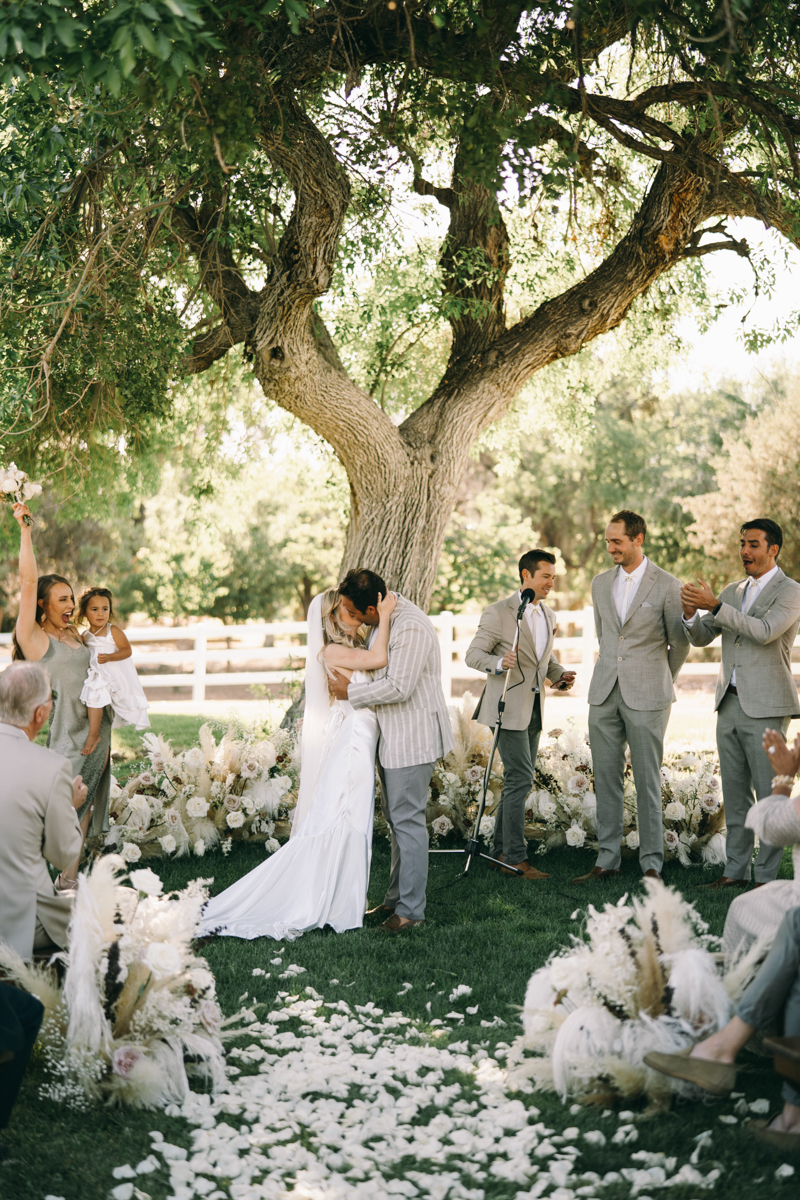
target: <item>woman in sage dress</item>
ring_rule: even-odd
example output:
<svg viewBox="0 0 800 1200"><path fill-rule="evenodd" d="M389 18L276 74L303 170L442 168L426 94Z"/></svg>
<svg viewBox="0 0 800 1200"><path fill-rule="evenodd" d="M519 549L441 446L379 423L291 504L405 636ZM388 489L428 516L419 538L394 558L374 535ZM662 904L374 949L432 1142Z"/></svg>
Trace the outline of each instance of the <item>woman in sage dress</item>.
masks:
<svg viewBox="0 0 800 1200"><path fill-rule="evenodd" d="M14 638L14 658L42 662L47 668L55 695L47 743L50 748L68 758L76 775L81 775L88 789L86 802L77 812L85 836L94 836L109 830L110 740L113 712L106 707L101 723L100 742L89 756L82 753L88 734L88 711L80 698L90 664L90 654L71 622L75 604L73 591L68 581L59 575L38 576L30 529L22 519L30 513L26 505L15 503L13 511L21 531L19 566L21 585L20 603ZM69 890L77 880L78 860L56 882L58 890Z"/></svg>

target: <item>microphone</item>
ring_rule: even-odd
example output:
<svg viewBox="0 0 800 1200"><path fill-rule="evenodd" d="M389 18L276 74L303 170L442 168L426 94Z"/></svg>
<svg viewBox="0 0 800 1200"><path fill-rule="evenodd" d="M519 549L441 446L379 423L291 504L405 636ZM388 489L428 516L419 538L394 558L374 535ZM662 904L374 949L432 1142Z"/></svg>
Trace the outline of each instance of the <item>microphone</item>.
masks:
<svg viewBox="0 0 800 1200"><path fill-rule="evenodd" d="M534 602L536 598L533 589L527 588L521 593L521 603L518 610L517 618L518 622L521 618L527 605Z"/></svg>

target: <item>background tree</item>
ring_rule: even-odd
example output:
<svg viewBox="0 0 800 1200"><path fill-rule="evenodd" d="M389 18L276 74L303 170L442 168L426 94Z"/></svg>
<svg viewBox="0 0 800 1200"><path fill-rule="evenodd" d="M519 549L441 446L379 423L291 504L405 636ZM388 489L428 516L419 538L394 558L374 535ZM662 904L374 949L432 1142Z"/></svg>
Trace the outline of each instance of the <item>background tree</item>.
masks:
<svg viewBox="0 0 800 1200"><path fill-rule="evenodd" d="M42 6L16 2L0 9L0 53L5 52L2 238L10 281L3 299L6 446L35 446L41 462L74 473L83 462L115 463L122 434L128 454L145 446L151 425L170 411L170 378L206 371L240 345L266 395L330 443L348 475L351 511L342 565L367 561L424 606L430 599L447 524L474 440L506 411L532 375L616 327L635 310L658 319L664 277L720 247L748 253L724 228L727 216L756 216L795 242L798 235L797 14L793 5L771 3L724 5L698 0L463 5L459 0L353 3L336 0L306 15L296 0L285 6L106 0L83 10L52 1ZM343 289L391 247L404 180L447 216L435 287L426 287L419 312L447 357L427 392L406 385L400 412L386 412L386 374L399 371L411 352L392 338L390 305L380 388L352 377L321 315L322 298ZM550 281L544 269L554 241L539 232L548 221L566 229L573 279ZM527 276L532 304L506 303L517 262Z"/></svg>

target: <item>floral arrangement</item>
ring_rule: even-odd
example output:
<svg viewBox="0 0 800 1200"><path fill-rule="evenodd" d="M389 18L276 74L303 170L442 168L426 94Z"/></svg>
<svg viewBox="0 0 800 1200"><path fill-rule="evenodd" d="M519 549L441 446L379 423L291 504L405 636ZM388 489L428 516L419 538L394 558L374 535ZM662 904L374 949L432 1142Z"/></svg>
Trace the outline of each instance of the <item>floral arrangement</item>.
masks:
<svg viewBox="0 0 800 1200"><path fill-rule="evenodd" d="M581 934L530 978L523 1007L523 1034L515 1044L516 1074L521 1078L532 1078L538 1086L557 1091L563 1099L571 1096L606 1105L622 1098L647 1097L655 1108L668 1107L672 1091L690 1095L693 1087L649 1069L642 1060L649 1051L675 1053L724 1025L756 964L753 956L733 966L725 977L718 973L706 926L694 908L659 880L644 880L647 895L632 900L625 896L615 905L607 904L601 912L590 905ZM531 1050L538 1057L524 1058Z"/></svg>
<svg viewBox="0 0 800 1200"><path fill-rule="evenodd" d="M7 502L16 503L22 503L40 495L43 487L38 483L31 481L25 472L16 467L15 463L11 462L6 468L0 467L0 499ZM32 525L32 519L26 515L22 518L27 526Z"/></svg>
<svg viewBox="0 0 800 1200"><path fill-rule="evenodd" d="M294 735L278 729L267 739L261 726L245 727L232 721L218 744L208 723L200 728L198 745L177 753L166 739L150 733L144 735L147 767L128 779L124 787L112 786L110 818L113 823L105 843L116 848L128 864L148 856L195 854L199 857L218 846L227 853L234 839L261 838L270 854L279 847L275 837L277 821L284 820L295 803L299 766Z"/></svg>
<svg viewBox="0 0 800 1200"><path fill-rule="evenodd" d="M526 836L537 841L539 854L564 845L577 848L597 849L596 805L591 749L586 735L574 728L550 731L540 742L533 788L528 798ZM715 751L706 746L668 749L662 773L662 798L665 858L678 860L687 867L692 861L712 865L725 861L725 817ZM467 837L478 809L492 740L492 730L471 720L475 699L467 694L454 720L455 749L433 773L427 812L428 830L434 843L450 833ZM636 853L639 843L635 786L629 760L625 768L624 799L624 849ZM488 802L479 833L487 842L493 835L496 810L503 786L503 766L496 753L490 778Z"/></svg>
<svg viewBox="0 0 800 1200"><path fill-rule="evenodd" d="M96 1099L137 1107L152 1108L185 1101L189 1091L187 1067L217 1090L226 1080L221 1034L224 1022L215 997L215 980L205 961L194 956L190 947L207 895L203 880L195 880L183 891L164 895L161 880L151 869L134 870L126 881L121 875L127 866L120 856L111 854L98 858L90 872L79 877L69 934L69 950L62 957L66 967L61 984L54 968L27 964L8 946L0 942L0 966L16 983L39 998L46 1010L41 1036L52 1081L44 1086L45 1095L81 1108Z"/></svg>

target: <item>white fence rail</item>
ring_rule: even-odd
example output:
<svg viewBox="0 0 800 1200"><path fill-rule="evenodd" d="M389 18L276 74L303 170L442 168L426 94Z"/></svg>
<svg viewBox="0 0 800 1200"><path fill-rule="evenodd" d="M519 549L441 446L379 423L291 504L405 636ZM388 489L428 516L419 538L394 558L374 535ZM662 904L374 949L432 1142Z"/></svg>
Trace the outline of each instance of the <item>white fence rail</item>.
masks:
<svg viewBox="0 0 800 1200"><path fill-rule="evenodd" d="M272 685L299 680L306 656L306 622L283 621L229 626L200 624L183 627L132 627L125 630L133 648L133 660L144 688L192 688L192 700L201 704L206 698L207 690L222 686ZM591 606L581 610L558 611L558 632L554 649L561 661L578 672L574 694L586 695L598 647ZM454 681L468 681L479 687L485 676L465 666L464 655L478 626L478 614L455 614L446 611L432 617L442 648L442 679L446 698L452 698ZM718 672L719 642L715 641L716 661L688 661L684 666L681 675L713 679ZM0 634L0 671L9 664L11 653L11 634Z"/></svg>

